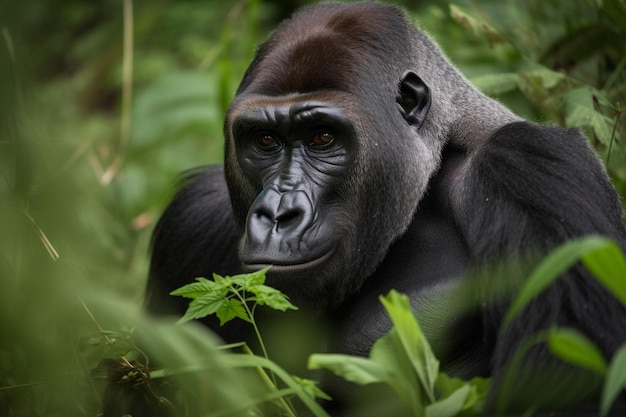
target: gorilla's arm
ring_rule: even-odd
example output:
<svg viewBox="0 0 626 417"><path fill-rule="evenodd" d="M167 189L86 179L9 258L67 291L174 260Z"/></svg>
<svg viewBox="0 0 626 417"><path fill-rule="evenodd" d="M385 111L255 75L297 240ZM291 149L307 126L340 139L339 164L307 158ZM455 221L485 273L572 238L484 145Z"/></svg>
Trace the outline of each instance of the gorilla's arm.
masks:
<svg viewBox="0 0 626 417"><path fill-rule="evenodd" d="M622 248L626 247L622 224L622 209L617 194L611 185L599 160L589 147L584 137L577 130L535 125L528 122L507 124L494 134L482 149L471 155L451 176L449 184L453 184L451 202L454 215L475 264L484 265L534 249L542 253L570 239L590 234L600 234L614 239ZM508 306L508 300L490 300L486 290L500 280L511 280L515 274L489 278L490 282L482 283L482 301L491 302L493 310L485 314L485 331L498 340L493 360L494 374L497 378L522 341L542 330L555 325L575 327L596 342L605 355L610 356L623 341L615 335L626 335L626 322L614 319L624 315L623 308L581 265L574 267L530 304L503 334L497 337L502 318ZM548 391L558 392L558 383L572 384L546 350L539 348L531 351L530 356L542 365L555 364L559 378L533 382L541 390L549 386Z"/></svg>

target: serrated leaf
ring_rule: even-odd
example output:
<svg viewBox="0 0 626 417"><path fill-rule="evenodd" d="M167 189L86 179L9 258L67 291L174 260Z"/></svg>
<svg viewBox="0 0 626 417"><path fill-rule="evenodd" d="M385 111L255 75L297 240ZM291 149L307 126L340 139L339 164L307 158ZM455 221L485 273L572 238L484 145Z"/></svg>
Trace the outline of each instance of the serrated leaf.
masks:
<svg viewBox="0 0 626 417"><path fill-rule="evenodd" d="M228 277L224 277L216 273L213 273L212 276L214 282L216 286L221 287L227 287L231 285L231 279Z"/></svg>
<svg viewBox="0 0 626 417"><path fill-rule="evenodd" d="M251 273L241 274L230 277L233 283L239 286L245 290L245 291L249 291L249 287L265 284L266 274L270 267L265 268Z"/></svg>
<svg viewBox="0 0 626 417"><path fill-rule="evenodd" d="M599 248L584 255L582 260L587 269L607 288L611 291L614 296L626 307L626 260L622 251L618 245L614 242L607 240L605 246Z"/></svg>
<svg viewBox="0 0 626 417"><path fill-rule="evenodd" d="M601 416L605 416L609 413L611 406L617 397L626 387L626 343L617 350L612 359L609 367L602 394L600 410L601 412Z"/></svg>
<svg viewBox="0 0 626 417"><path fill-rule="evenodd" d="M215 313L221 309L228 301L223 295L216 292L207 293L191 301L183 317L177 323L183 323L195 319L202 318Z"/></svg>
<svg viewBox="0 0 626 417"><path fill-rule="evenodd" d="M558 247L542 260L540 264L536 267L511 305L503 321L503 327L507 327L518 313L535 297L562 275L586 253L602 247L607 243L608 239L598 236L590 236L570 241Z"/></svg>
<svg viewBox="0 0 626 417"><path fill-rule="evenodd" d="M559 328L550 330L548 337L548 346L557 356L566 361L597 373L601 375L605 375L607 371L607 365L603 355L597 347L587 338L581 333L572 329Z"/></svg>
<svg viewBox="0 0 626 417"><path fill-rule="evenodd" d="M205 278L201 278L196 278L197 282L191 283L183 286L171 292L170 291L170 295L177 296L181 296L187 298L197 298L206 294L215 292L218 288L214 282L209 280ZM224 290L224 294L226 293Z"/></svg>
<svg viewBox="0 0 626 417"><path fill-rule="evenodd" d="M252 324L252 319L248 315L245 309L240 301L235 299L230 299L221 305L219 309L217 309L216 314L220 321L220 326L222 326L235 318L239 318Z"/></svg>
<svg viewBox="0 0 626 417"><path fill-rule="evenodd" d="M252 301L254 301L258 304L267 306L276 310L285 311L289 309L293 310L297 310L297 307L290 303L287 296L275 289L271 287L263 285L258 285L253 287L249 287L248 291L254 294Z"/></svg>

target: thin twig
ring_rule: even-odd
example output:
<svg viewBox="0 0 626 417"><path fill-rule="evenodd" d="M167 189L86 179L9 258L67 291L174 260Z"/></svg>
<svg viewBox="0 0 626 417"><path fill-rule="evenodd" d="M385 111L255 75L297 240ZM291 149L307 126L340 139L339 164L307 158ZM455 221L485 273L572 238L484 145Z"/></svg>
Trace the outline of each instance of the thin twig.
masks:
<svg viewBox="0 0 626 417"><path fill-rule="evenodd" d="M95 318L94 316L81 298L79 296L79 300L85 310L90 318L96 326L105 339L109 345L113 343L111 340L108 336L105 331L98 322ZM134 368L134 367L126 357L122 355L120 357L124 363L126 365L132 368Z"/></svg>

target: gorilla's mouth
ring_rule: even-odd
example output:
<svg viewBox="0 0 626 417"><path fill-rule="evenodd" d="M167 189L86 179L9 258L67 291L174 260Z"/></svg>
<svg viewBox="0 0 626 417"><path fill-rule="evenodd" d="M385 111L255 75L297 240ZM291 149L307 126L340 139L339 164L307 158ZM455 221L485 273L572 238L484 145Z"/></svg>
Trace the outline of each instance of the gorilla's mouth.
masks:
<svg viewBox="0 0 626 417"><path fill-rule="evenodd" d="M332 256L334 251L332 249L315 258L304 262L294 263L287 263L285 259L277 260L271 260L244 262L243 267L245 272L252 272L271 266L270 273L275 274L291 274L309 270L317 269Z"/></svg>

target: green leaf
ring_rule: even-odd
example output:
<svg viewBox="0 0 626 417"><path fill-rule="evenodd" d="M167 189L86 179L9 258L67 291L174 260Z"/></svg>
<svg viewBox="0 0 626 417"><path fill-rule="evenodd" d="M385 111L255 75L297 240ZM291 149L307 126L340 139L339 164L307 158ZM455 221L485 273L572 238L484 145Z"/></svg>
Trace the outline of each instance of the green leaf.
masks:
<svg viewBox="0 0 626 417"><path fill-rule="evenodd" d="M626 344L623 344L617 351L611 361L603 390L600 409L602 416L606 416L610 410L611 406L620 392L626 387Z"/></svg>
<svg viewBox="0 0 626 417"><path fill-rule="evenodd" d="M453 19L464 28L470 30L475 34L479 36L481 35L486 38L490 45L501 44L506 43L506 40L498 31L485 21L472 16L457 6L453 5L450 5L450 13Z"/></svg>
<svg viewBox="0 0 626 417"><path fill-rule="evenodd" d="M439 373L436 383L436 388L440 398L445 398L450 396L465 385L469 386L470 390L463 406L463 410L472 410L476 412L469 415L479 415L487 396L489 389L490 379L475 377L468 381L457 378L451 377L443 373Z"/></svg>
<svg viewBox="0 0 626 417"><path fill-rule="evenodd" d="M217 273L213 273L212 275L215 285L221 287L228 287L232 284L232 280L228 277L223 277Z"/></svg>
<svg viewBox="0 0 626 417"><path fill-rule="evenodd" d="M216 292L211 293L207 293L191 301L183 317L177 323L183 323L195 319L203 318L220 310L228 301L223 295Z"/></svg>
<svg viewBox="0 0 626 417"><path fill-rule="evenodd" d="M295 382L296 382L302 387L303 391L313 398L318 398L328 400L333 400L330 396L317 387L317 385L315 381L309 379L301 378L296 376L292 376Z"/></svg>
<svg viewBox="0 0 626 417"><path fill-rule="evenodd" d="M315 400L310 397L293 378L288 374L279 366L270 360L262 357L244 354L229 354L219 358L225 367L241 368L239 367L253 368L262 367L268 369L290 388L292 388L295 394L306 406L311 413L317 417L328 417L328 415Z"/></svg>
<svg viewBox="0 0 626 417"><path fill-rule="evenodd" d="M217 317L220 319L220 326L222 326L226 323L237 317L252 324L252 319L248 315L240 300L230 299L225 303L224 302L216 312Z"/></svg>
<svg viewBox="0 0 626 417"><path fill-rule="evenodd" d="M550 330L548 336L548 344L550 348L557 356L566 361L597 373L601 375L605 375L607 371L607 364L600 350L587 338L581 333L572 329L559 328Z"/></svg>
<svg viewBox="0 0 626 417"><path fill-rule="evenodd" d="M593 103L590 99L588 105L573 104L567 107L566 124L572 127L579 127L588 126L592 128L595 134L602 144L607 145L609 144L613 135L613 125L614 121L610 118L597 111L593 107Z"/></svg>
<svg viewBox="0 0 626 417"><path fill-rule="evenodd" d="M417 410L422 410L425 399L425 391L422 387L409 357L404 350L401 339L398 335L397 329L394 327L385 335L377 340L374 344L370 352L370 359L384 369L389 370L389 379L384 381L397 393L401 400L407 404L414 412L414 414L422 414Z"/></svg>
<svg viewBox="0 0 626 417"><path fill-rule="evenodd" d="M611 291L626 308L626 261L624 254L620 248L615 242L607 240L604 246L585 254L582 258L583 263L590 272Z"/></svg>
<svg viewBox="0 0 626 417"><path fill-rule="evenodd" d="M264 284L266 279L266 273L270 267L267 267L260 270L251 273L243 274L236 275L231 277L232 282L248 292L251 287Z"/></svg>
<svg viewBox="0 0 626 417"><path fill-rule="evenodd" d="M401 400L412 409L414 415L421 415L423 410L419 395L420 390L407 357L400 352L399 339L391 334L396 330L392 328L392 331L375 342L369 358L365 358L353 356L336 354L313 354L309 359L309 369L315 369L324 368L349 381L362 385L374 383L385 383L396 392Z"/></svg>
<svg viewBox="0 0 626 417"><path fill-rule="evenodd" d="M544 67L537 67L537 68L524 72L520 74L520 80L525 81L530 88L537 88L541 90L551 90L561 86L563 83L569 81L566 75L560 72L551 70Z"/></svg>
<svg viewBox="0 0 626 417"><path fill-rule="evenodd" d="M441 400L427 406L425 410L426 412L425 417L455 417L464 407L471 390L471 387L467 384L465 384L462 386L449 396Z"/></svg>
<svg viewBox="0 0 626 417"><path fill-rule="evenodd" d="M196 278L196 282L185 285L171 292L170 291L170 295L176 296L180 296L188 298L197 298L208 293L215 292L219 287L214 282L209 280L205 278L199 277L201 278Z"/></svg>
<svg viewBox="0 0 626 417"><path fill-rule="evenodd" d="M369 359L365 358L341 354L314 354L309 357L308 364L308 369L326 369L351 382L361 385L389 381L391 378L389 371L377 363Z"/></svg>
<svg viewBox="0 0 626 417"><path fill-rule="evenodd" d="M608 239L598 236L589 236L587 237L570 241L558 247L554 250L546 257L542 261L535 269L521 290L509 309L503 322L503 327L507 327L513 319L526 305L529 302L563 274L583 256L584 254L607 245Z"/></svg>
<svg viewBox="0 0 626 417"><path fill-rule="evenodd" d="M265 305L276 310L285 311L289 309L293 310L297 310L297 307L290 303L287 296L279 291L271 287L263 285L256 285L248 288L248 291L256 295L250 299L260 305Z"/></svg>
<svg viewBox="0 0 626 417"><path fill-rule="evenodd" d="M431 348L419 326L419 325L412 312L409 300L407 296L393 290L385 297L379 297L388 313L398 337L399 337L404 353L409 359L430 401L434 401L434 386L437 376L439 368L439 363L433 353Z"/></svg>

